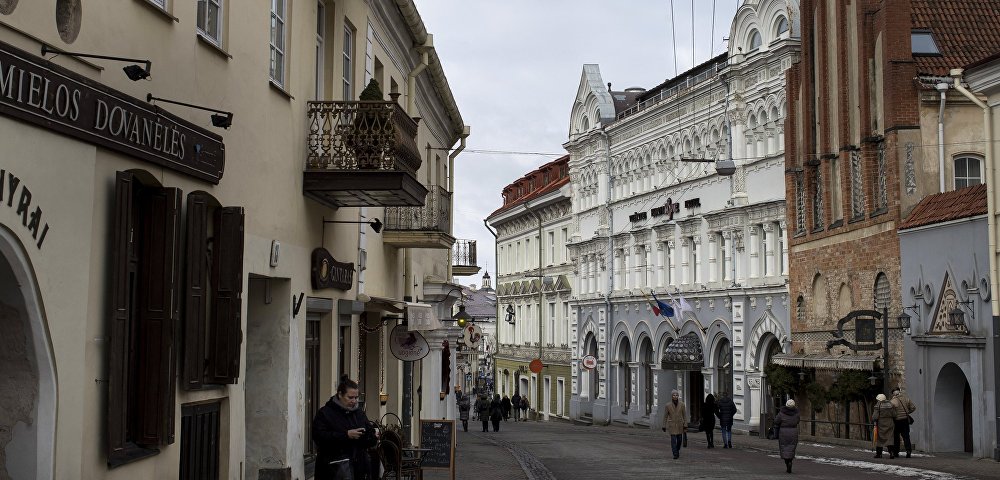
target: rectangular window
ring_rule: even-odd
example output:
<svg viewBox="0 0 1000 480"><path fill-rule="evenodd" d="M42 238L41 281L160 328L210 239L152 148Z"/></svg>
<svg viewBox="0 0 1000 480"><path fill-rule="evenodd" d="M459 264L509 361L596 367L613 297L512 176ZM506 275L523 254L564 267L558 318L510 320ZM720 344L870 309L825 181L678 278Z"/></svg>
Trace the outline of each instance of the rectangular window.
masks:
<svg viewBox="0 0 1000 480"><path fill-rule="evenodd" d="M197 18L196 20L198 33L215 45L222 46L222 38L221 34L223 27L222 19L223 17L223 0L197 0Z"/></svg>
<svg viewBox="0 0 1000 480"><path fill-rule="evenodd" d="M549 303L549 326L547 334L546 343L552 345L556 344L555 331L555 325L557 321L556 309L556 305L553 301L553 303Z"/></svg>
<svg viewBox="0 0 1000 480"><path fill-rule="evenodd" d="M354 100L353 87L353 62L354 40L354 28L345 22L342 59L343 75L343 101L349 101Z"/></svg>
<svg viewBox="0 0 1000 480"><path fill-rule="evenodd" d="M305 389L305 412L316 412L322 404L320 395L321 365L321 354L322 350L321 335L321 320L319 314L309 313L307 317L305 345L305 377L304 381ZM318 452L312 438L312 415L304 415L304 455L306 463L314 462Z"/></svg>
<svg viewBox="0 0 1000 480"><path fill-rule="evenodd" d="M550 257L548 262L548 266L554 264L556 260L556 247L555 232L551 230L548 234L548 239L550 250Z"/></svg>
<svg viewBox="0 0 1000 480"><path fill-rule="evenodd" d="M564 227L561 231L561 245L563 245L561 261L564 263L568 263L570 256L569 257L568 237L568 229Z"/></svg>
<svg viewBox="0 0 1000 480"><path fill-rule="evenodd" d="M181 431L181 454L179 479L184 480L210 480L219 478L219 449L221 441L220 436L220 411L221 401L212 403L182 406Z"/></svg>
<svg viewBox="0 0 1000 480"><path fill-rule="evenodd" d="M270 41L270 79L277 85L284 87L285 83L285 19L286 17L285 0L271 0Z"/></svg>
<svg viewBox="0 0 1000 480"><path fill-rule="evenodd" d="M320 101L324 99L324 77L325 63L324 58L326 49L325 46L325 4L320 0L317 4L316 44L315 47L315 67L316 73L314 89L314 100Z"/></svg>

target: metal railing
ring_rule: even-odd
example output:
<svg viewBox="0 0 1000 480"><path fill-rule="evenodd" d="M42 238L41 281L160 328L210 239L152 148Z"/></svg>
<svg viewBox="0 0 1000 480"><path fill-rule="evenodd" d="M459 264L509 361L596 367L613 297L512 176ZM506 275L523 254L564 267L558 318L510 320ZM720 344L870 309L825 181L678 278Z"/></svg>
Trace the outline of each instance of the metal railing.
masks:
<svg viewBox="0 0 1000 480"><path fill-rule="evenodd" d="M452 205L452 194L440 186L431 186L424 206L398 206L385 208L385 230L426 231L438 231L446 233L451 233L451 218L450 213Z"/></svg>
<svg viewBox="0 0 1000 480"><path fill-rule="evenodd" d="M395 101L307 101L308 130L306 167L310 169L354 170L404 170L414 176L422 163L416 144L417 124Z"/></svg>
<svg viewBox="0 0 1000 480"><path fill-rule="evenodd" d="M717 76L727 65L727 61L722 61L717 63L697 74L686 78L683 82L666 89L661 90L655 95L635 104L630 108L616 115L616 120L621 120L637 113L665 100L675 97L675 96Z"/></svg>
<svg viewBox="0 0 1000 480"><path fill-rule="evenodd" d="M476 240L457 240L452 251L452 265L459 266L476 266L477 264Z"/></svg>

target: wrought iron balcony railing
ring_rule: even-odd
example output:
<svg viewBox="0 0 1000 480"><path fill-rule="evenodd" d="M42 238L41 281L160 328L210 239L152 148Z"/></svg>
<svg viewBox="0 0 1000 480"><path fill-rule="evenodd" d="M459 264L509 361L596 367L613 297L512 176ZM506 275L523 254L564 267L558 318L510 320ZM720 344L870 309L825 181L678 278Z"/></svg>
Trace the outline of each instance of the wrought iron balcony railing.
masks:
<svg viewBox="0 0 1000 480"><path fill-rule="evenodd" d="M413 119L394 101L308 101L307 169L352 170L400 170L415 175L422 163L416 144L417 121Z"/></svg>
<svg viewBox="0 0 1000 480"><path fill-rule="evenodd" d="M452 251L452 265L461 266L472 266L477 265L476 240L458 240L457 239Z"/></svg>
<svg viewBox="0 0 1000 480"><path fill-rule="evenodd" d="M425 205L421 206L403 207L394 206L385 208L384 221L385 225L384 230L389 231L397 230L410 231L433 231L451 235L451 220L452 194L442 187L436 186L431 186L427 195Z"/></svg>

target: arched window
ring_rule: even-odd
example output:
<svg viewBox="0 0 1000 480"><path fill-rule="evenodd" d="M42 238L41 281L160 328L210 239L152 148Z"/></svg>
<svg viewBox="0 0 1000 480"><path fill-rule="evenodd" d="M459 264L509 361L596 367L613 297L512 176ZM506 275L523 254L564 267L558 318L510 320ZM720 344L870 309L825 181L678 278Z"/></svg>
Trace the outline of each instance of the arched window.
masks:
<svg viewBox="0 0 1000 480"><path fill-rule="evenodd" d="M590 129L590 125L588 117L585 114L582 119L582 129L583 131L587 131Z"/></svg>
<svg viewBox="0 0 1000 480"><path fill-rule="evenodd" d="M758 31L755 29L751 31L749 39L749 51L753 51L758 49L761 44L761 37Z"/></svg>
<svg viewBox="0 0 1000 480"><path fill-rule="evenodd" d="M886 275L880 272L876 278L876 281L874 287L874 307L876 310L881 311L885 308L889 308L891 299L890 285Z"/></svg>
<svg viewBox="0 0 1000 480"><path fill-rule="evenodd" d="M954 158L954 184L956 190L962 188L977 185L983 183L981 166L982 164L980 157L969 155L964 155Z"/></svg>
<svg viewBox="0 0 1000 480"><path fill-rule="evenodd" d="M780 16L778 19L776 29L776 37L778 37L785 32L789 30L789 25L786 17Z"/></svg>

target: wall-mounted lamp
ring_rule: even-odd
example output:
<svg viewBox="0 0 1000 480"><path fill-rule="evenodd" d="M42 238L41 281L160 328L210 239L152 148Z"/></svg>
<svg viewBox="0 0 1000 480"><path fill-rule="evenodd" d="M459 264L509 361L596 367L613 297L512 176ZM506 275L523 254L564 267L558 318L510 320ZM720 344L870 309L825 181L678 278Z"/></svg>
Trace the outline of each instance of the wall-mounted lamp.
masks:
<svg viewBox="0 0 1000 480"><path fill-rule="evenodd" d="M919 305L915 303L914 305L910 306L904 306L903 311L897 318L898 327L903 330L906 334L910 334L912 325L911 321L911 317L906 312L906 310L910 310L914 312L917 316L917 321L920 322L920 314Z"/></svg>
<svg viewBox="0 0 1000 480"><path fill-rule="evenodd" d="M690 163L714 163L715 165L716 173L721 176L730 176L734 174L736 170L735 162L730 159L717 160L700 158L681 158L680 161Z"/></svg>
<svg viewBox="0 0 1000 480"><path fill-rule="evenodd" d="M466 312L466 308L464 304L459 305L459 311L452 316L452 319L456 320L458 326L464 328L469 321L473 321L473 317Z"/></svg>
<svg viewBox="0 0 1000 480"><path fill-rule="evenodd" d="M964 317L964 309L968 309L969 314L974 321L975 317L975 312L971 306L973 302L972 300L963 301L956 299L956 307L948 312L948 324L955 329L960 329L965 326L966 323Z"/></svg>
<svg viewBox="0 0 1000 480"><path fill-rule="evenodd" d="M156 101L184 106L211 112L215 112L211 117L212 125L216 127L228 129L231 125L233 117L233 113L187 103L178 101L170 100L153 96L150 92L147 95L147 102L152 102Z"/></svg>
<svg viewBox="0 0 1000 480"><path fill-rule="evenodd" d="M52 48L44 44L41 49L41 53L43 56L50 53L60 55L87 58L93 58L129 62L139 62L145 64L145 68L135 65L128 65L122 69L130 80L136 81L148 78L151 72L151 61L149 60L120 57L91 54L63 51Z"/></svg>
<svg viewBox="0 0 1000 480"><path fill-rule="evenodd" d="M325 216L323 220L324 225L329 223L352 224L368 224L372 229L376 233L380 233L383 227L382 222L378 218L374 218L369 221L363 221L329 220L325 220Z"/></svg>

